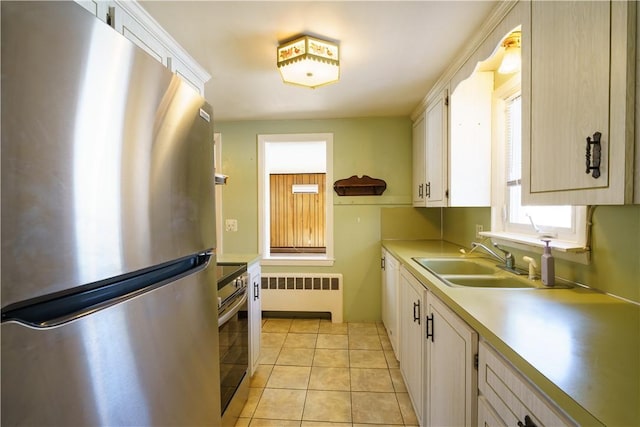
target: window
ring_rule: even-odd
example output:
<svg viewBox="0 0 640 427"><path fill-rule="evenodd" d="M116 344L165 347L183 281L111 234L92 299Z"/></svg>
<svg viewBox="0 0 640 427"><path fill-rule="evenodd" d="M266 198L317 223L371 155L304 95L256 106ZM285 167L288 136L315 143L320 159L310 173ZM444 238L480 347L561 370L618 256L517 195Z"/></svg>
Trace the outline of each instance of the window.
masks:
<svg viewBox="0 0 640 427"><path fill-rule="evenodd" d="M270 229L269 248L271 253L297 254L314 253L326 253L325 232L325 198L326 172L318 173L270 173L269 209L270 215Z"/></svg>
<svg viewBox="0 0 640 427"><path fill-rule="evenodd" d="M515 77L498 88L494 93L494 111L497 116L494 121L497 125L496 139L498 154L497 165L503 165L502 171L496 175L494 186L496 192L492 212L492 232L509 233L514 240L520 240L515 236L521 236L523 241L540 242L541 238L549 237L557 247L559 241L572 242L564 245L582 247L586 244L585 222L586 208L570 206L521 206L521 180L522 162L521 143L522 127L521 129L522 105L519 77Z"/></svg>
<svg viewBox="0 0 640 427"><path fill-rule="evenodd" d="M263 264L331 265L333 261L332 219L333 201L331 189L332 177L332 134L293 134L289 135L259 135L259 245L263 259Z"/></svg>

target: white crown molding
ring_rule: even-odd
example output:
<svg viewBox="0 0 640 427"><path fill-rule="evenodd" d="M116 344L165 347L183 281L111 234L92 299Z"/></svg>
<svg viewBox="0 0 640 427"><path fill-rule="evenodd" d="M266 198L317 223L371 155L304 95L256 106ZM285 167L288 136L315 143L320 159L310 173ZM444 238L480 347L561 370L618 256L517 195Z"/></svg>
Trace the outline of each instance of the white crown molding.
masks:
<svg viewBox="0 0 640 427"><path fill-rule="evenodd" d="M492 32L518 2L518 0L513 1L509 0L499 1L483 24L475 34L472 39L468 41L463 49L447 68L434 84L427 94L411 113L411 118L414 122L422 112L425 111L426 107L433 97L437 95L448 83L455 74L481 45Z"/></svg>
<svg viewBox="0 0 640 427"><path fill-rule="evenodd" d="M157 37L160 42L165 46L172 55L185 64L188 64L189 68L195 75L199 79L204 83L211 79L211 75L164 29L137 1L125 0L114 0L114 3L124 10L136 20L141 25L152 34Z"/></svg>

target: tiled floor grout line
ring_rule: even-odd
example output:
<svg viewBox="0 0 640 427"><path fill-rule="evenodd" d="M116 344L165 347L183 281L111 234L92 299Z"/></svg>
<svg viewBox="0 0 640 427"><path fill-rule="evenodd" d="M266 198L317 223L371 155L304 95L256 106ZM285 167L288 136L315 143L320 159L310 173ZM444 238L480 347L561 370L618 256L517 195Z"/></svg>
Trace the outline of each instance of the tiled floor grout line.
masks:
<svg viewBox="0 0 640 427"><path fill-rule="evenodd" d="M321 332L321 323L315 332L302 329L292 331L293 327L292 321L285 330L262 331L268 333L283 333L283 338L277 348L277 352L271 355L274 361L263 366L272 366L268 374L262 381L259 394L255 399L255 405L248 418L244 418L245 425L252 423L260 404L268 385L277 366L302 367L308 367L303 364L298 365L294 363L292 365L284 364L279 366L278 361L286 348L310 348L301 343L301 347L297 347L294 339L290 339L289 347L285 345L292 335L301 334L314 335L313 340L314 344L312 350L308 377L305 382L306 386L304 389L296 388L289 389L282 383L277 389L304 391L304 400L302 404L300 419L292 422L299 426L309 421L304 420L307 404L311 404L309 391L316 392L337 392L344 391L349 393L350 416L351 422L343 422L343 425L355 424L356 408L354 398L357 393L393 394L393 400L397 408L401 423L396 425L407 425L407 419L402 409L407 403L401 404L399 395L407 392L402 388L398 388L397 376L392 375L391 369L398 369L397 363L390 362L387 353L393 351L389 344L382 341L389 338L377 323L373 323L376 329L376 336L380 345L379 350L367 348L366 344L361 348L351 348L352 340L356 336L375 335L365 333L359 334L355 332L357 328L351 329L348 323L346 324L345 333L332 333L328 331ZM323 368L330 369L338 367L333 366L314 366L318 349L318 341L320 334L327 335L346 335L346 367L349 385L347 390L335 389L323 389L321 384L317 384L318 389L311 389L314 369L318 370ZM375 371L379 369L387 372L388 379L391 383L389 391L377 390L354 390L354 374L358 369ZM352 350L363 350L380 351L385 363L385 368L375 366L369 367L352 367ZM269 425L276 425L278 420L273 419ZM331 424L327 421L315 422L325 424ZM323 348L319 349L332 350L332 348ZM262 421L269 422L266 418Z"/></svg>

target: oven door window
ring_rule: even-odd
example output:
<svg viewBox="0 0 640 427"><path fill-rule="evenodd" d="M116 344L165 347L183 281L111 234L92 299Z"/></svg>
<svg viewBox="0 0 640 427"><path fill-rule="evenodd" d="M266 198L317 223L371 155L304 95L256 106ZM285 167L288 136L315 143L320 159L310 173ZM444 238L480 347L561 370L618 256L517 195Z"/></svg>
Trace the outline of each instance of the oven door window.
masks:
<svg viewBox="0 0 640 427"><path fill-rule="evenodd" d="M248 325L247 306L245 302L226 322L219 326L220 363L221 379L221 407L223 412L227 407L238 387L247 373L248 367Z"/></svg>

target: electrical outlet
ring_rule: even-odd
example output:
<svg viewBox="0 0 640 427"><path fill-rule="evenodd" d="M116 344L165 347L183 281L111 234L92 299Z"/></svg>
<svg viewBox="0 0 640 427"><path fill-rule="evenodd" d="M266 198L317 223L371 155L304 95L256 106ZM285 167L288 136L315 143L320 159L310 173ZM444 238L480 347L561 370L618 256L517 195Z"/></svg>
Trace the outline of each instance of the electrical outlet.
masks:
<svg viewBox="0 0 640 427"><path fill-rule="evenodd" d="M226 219L225 222L225 230L228 232L237 232L238 228L237 221L237 219Z"/></svg>
<svg viewBox="0 0 640 427"><path fill-rule="evenodd" d="M479 224L476 224L475 227L475 237L478 239L483 237L479 234L483 231L483 225Z"/></svg>

